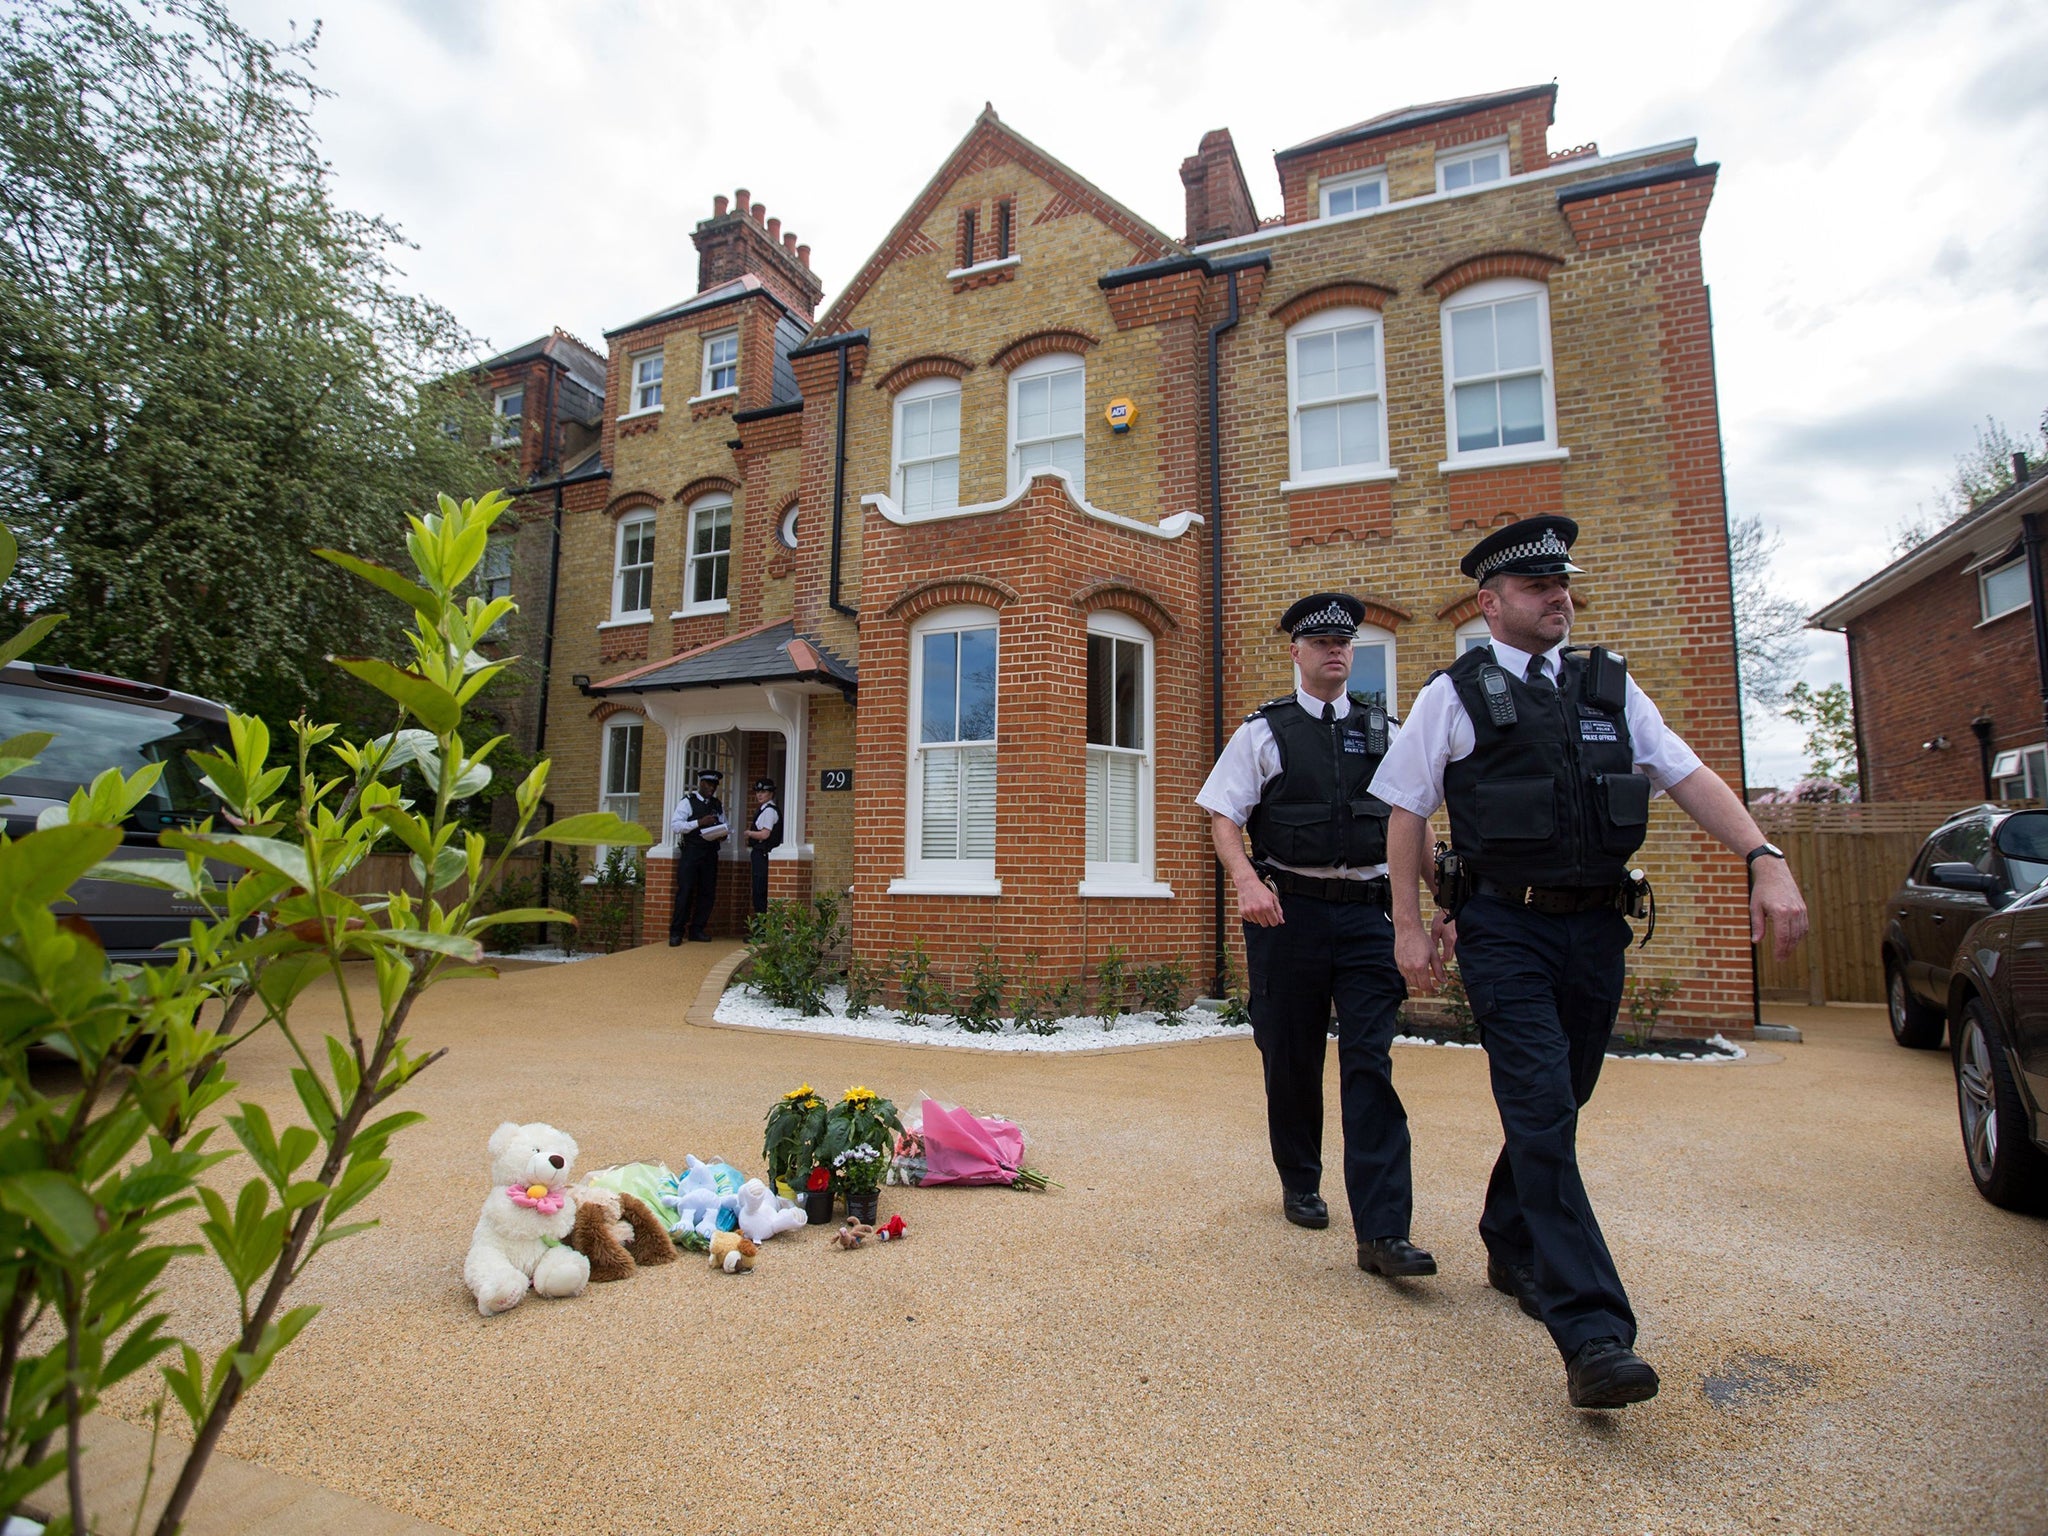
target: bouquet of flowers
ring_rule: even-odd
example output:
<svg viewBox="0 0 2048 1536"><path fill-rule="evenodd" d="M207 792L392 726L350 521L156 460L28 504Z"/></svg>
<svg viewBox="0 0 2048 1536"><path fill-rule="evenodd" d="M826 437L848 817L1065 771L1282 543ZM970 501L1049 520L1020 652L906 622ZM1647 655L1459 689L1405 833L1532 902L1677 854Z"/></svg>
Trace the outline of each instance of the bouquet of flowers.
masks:
<svg viewBox="0 0 2048 1536"><path fill-rule="evenodd" d="M977 1116L968 1111L927 1097L921 1101L916 1115L927 1165L919 1181L923 1184L1002 1185L1015 1189L1038 1192L1061 1186L1024 1162L1024 1132L1015 1123L997 1116Z"/></svg>
<svg viewBox="0 0 2048 1536"><path fill-rule="evenodd" d="M806 1082L777 1099L766 1116L763 1154L771 1181L792 1190L804 1187L807 1174L823 1160L818 1154L825 1127L827 1104Z"/></svg>
<svg viewBox="0 0 2048 1536"><path fill-rule="evenodd" d="M850 1191L871 1191L883 1185L896 1137L904 1130L893 1103L863 1086L853 1086L825 1114L823 1136L816 1150L819 1162L829 1162L841 1187Z"/></svg>
<svg viewBox="0 0 2048 1536"><path fill-rule="evenodd" d="M907 1122L905 1130L896 1136L895 1143L886 1182L893 1185L915 1186L923 1182L927 1168L926 1149L921 1129L917 1124Z"/></svg>

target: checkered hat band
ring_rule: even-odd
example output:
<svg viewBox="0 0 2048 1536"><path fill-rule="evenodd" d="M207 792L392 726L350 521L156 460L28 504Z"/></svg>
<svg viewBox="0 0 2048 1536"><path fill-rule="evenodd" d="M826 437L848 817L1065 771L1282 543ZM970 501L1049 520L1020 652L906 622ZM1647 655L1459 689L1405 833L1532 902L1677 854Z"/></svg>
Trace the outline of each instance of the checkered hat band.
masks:
<svg viewBox="0 0 2048 1536"><path fill-rule="evenodd" d="M1477 565L1477 577L1481 580L1512 563L1531 558L1544 557L1567 558L1570 550L1554 530L1546 530L1539 539L1507 547L1485 558Z"/></svg>
<svg viewBox="0 0 2048 1536"><path fill-rule="evenodd" d="M1358 622L1340 605L1332 603L1298 620L1291 633L1298 635L1308 630L1340 628L1346 630L1355 630Z"/></svg>

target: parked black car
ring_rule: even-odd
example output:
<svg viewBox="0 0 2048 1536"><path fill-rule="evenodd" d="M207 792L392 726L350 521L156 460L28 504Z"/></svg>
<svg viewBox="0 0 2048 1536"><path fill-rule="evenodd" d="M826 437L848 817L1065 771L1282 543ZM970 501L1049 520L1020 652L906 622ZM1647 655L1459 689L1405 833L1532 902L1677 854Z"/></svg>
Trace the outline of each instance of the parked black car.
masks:
<svg viewBox="0 0 2048 1536"><path fill-rule="evenodd" d="M1904 883L1887 904L1882 949L1890 1025L1898 1045L1921 1049L1940 1048L1950 1017L1950 988L1957 952L1966 931L1987 914L2002 909L2048 880L2048 811L2018 811L1986 803L1953 816L1928 838L1916 856Z"/></svg>
<svg viewBox="0 0 2048 1536"><path fill-rule="evenodd" d="M1972 1178L1981 1193L1994 1204L2017 1210L2048 1211L2048 889L2035 889L1972 925L1955 955L1948 1008L1962 1137ZM1994 836L1997 848L2009 863L2048 874L2048 811L2028 811L2004 819Z"/></svg>
<svg viewBox="0 0 2048 1536"><path fill-rule="evenodd" d="M224 708L212 701L150 684L52 666L14 662L0 669L0 741L31 732L49 732L55 738L31 766L0 781L0 799L11 801L0 813L11 836L33 830L40 811L67 802L71 794L110 766L130 773L152 761L165 767L155 789L132 812L114 859L166 858L157 834L218 813L219 805L185 758L189 750L227 751L230 742ZM162 945L186 937L192 917L205 915L204 907L166 891L119 882L86 880L74 887L67 913L83 920L112 959L134 963L161 962L169 957ZM227 866L213 866L216 878L233 876Z"/></svg>

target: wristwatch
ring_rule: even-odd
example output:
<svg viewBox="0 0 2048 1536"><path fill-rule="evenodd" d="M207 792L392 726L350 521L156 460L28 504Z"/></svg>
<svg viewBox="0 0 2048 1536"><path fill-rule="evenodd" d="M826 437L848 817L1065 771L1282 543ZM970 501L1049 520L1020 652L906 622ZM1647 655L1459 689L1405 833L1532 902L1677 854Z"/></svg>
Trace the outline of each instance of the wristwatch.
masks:
<svg viewBox="0 0 2048 1536"><path fill-rule="evenodd" d="M1746 867L1753 871L1756 860L1762 857L1769 857L1786 861L1786 856L1782 849L1770 842L1766 841L1748 852L1745 856Z"/></svg>

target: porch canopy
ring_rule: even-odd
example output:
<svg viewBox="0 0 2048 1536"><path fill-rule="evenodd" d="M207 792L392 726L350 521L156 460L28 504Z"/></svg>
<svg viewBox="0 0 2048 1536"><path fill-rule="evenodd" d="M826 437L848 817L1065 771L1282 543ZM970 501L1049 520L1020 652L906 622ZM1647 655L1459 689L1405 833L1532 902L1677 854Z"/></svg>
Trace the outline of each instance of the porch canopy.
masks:
<svg viewBox="0 0 2048 1536"><path fill-rule="evenodd" d="M857 669L785 619L583 686L587 697L628 703L661 729L667 741L659 816L647 824L658 840L652 855L672 857L667 831L671 808L689 786L691 742L739 733L763 733L781 737L785 766L781 802L786 838L770 857L793 860L813 856L806 834L808 695L836 693L851 699L857 691ZM742 757L720 790L729 810L742 812L748 802Z"/></svg>

